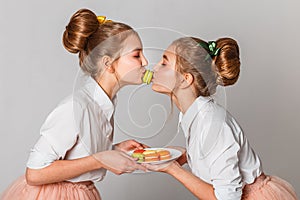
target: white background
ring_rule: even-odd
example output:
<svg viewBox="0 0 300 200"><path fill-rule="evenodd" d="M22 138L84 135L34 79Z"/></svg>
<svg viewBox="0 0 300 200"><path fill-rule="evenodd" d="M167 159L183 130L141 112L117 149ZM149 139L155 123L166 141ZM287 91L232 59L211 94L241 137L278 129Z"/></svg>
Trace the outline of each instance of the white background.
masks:
<svg viewBox="0 0 300 200"><path fill-rule="evenodd" d="M0 181L0 193L15 179L23 174L29 151L39 136L39 129L48 114L60 100L72 92L78 69L78 58L64 50L61 40L64 29L73 13L81 8L89 8L99 15L105 15L116 21L126 22L134 28L161 27L148 29L150 34L140 31L145 48L165 46L176 36L169 29L208 40L213 40L225 36L233 37L238 41L241 49L241 75L237 84L226 89L226 108L238 119L253 147L262 159L265 173L282 177L292 184L300 195L300 163L298 153L300 149L299 142L300 138L299 119L300 106L299 79L300 70L299 61L300 32L298 27L300 22L299 1L295 0L278 1L266 0L245 1L235 0L220 1L192 0L179 1L169 0L131 0L127 1L115 0L104 1L98 0L62 0L42 1L38 0L22 1L12 0L8 1L0 0L0 116L0 156L1 160ZM104 181L97 184L103 199L141 199L147 200L160 199L195 199L183 186L167 175L154 173L116 176L109 172ZM150 108L152 102L159 103L169 110L169 98L152 92L149 87L143 87L144 95L137 95L137 100L146 102L151 112L149 116L132 108L133 121L147 117L159 119L163 116L159 107ZM154 137L141 140L153 146L166 145L171 140L170 132L177 136L171 144L185 145L182 134L176 135L177 109L174 109L172 117L166 124L166 128ZM122 123L122 115L126 112L126 105L122 106L129 93L130 87L121 91L116 116L121 128L116 127L115 136L116 142L129 138L121 129L132 128L131 120L125 119L129 123ZM151 122L142 130L146 133L160 128L159 121ZM165 34L170 32L171 37L167 38L150 33L163 29ZM150 50L144 50L152 65L157 59L152 59Z"/></svg>

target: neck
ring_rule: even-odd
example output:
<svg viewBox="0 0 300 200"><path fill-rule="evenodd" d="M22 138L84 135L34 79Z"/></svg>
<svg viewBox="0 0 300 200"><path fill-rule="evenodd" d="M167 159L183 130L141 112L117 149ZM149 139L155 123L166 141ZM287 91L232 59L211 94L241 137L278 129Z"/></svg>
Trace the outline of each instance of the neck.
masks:
<svg viewBox="0 0 300 200"><path fill-rule="evenodd" d="M175 104L182 113L185 113L188 109L193 103L196 99L197 98L195 94L189 89L187 90L181 90L177 92L176 93L173 99Z"/></svg>
<svg viewBox="0 0 300 200"><path fill-rule="evenodd" d="M105 76L100 76L102 77L98 77L95 79L99 86L101 87L111 100L115 97L116 93L119 91L120 87L117 81L113 79L109 78Z"/></svg>

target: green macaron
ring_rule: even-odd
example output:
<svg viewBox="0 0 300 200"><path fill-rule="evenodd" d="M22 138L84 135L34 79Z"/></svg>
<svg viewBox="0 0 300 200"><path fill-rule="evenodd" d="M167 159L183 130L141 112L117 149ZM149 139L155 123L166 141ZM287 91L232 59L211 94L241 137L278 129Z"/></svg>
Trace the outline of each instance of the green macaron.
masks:
<svg viewBox="0 0 300 200"><path fill-rule="evenodd" d="M153 76L153 72L149 70L146 70L145 74L144 75L142 81L143 79L143 83L150 84L151 80Z"/></svg>
<svg viewBox="0 0 300 200"><path fill-rule="evenodd" d="M139 162L143 162L144 161L144 157L142 153L133 153L131 156L134 158L138 158L137 162L138 161Z"/></svg>

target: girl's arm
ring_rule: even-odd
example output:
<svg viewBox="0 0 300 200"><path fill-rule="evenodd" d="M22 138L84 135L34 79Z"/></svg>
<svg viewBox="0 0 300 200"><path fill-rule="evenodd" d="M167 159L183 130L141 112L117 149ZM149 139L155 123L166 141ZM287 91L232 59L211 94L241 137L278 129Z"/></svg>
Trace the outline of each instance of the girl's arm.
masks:
<svg viewBox="0 0 300 200"><path fill-rule="evenodd" d="M176 179L179 181L191 192L199 199L204 200L217 200L214 193L214 189L212 185L205 182L182 167L181 167L179 163L175 161L170 163L158 165L144 164L145 167L153 171L158 171L170 174L171 175Z"/></svg>
<svg viewBox="0 0 300 200"><path fill-rule="evenodd" d="M26 173L26 180L29 185L40 185L52 183L65 181L69 179L73 178L85 173L102 168L104 168L118 175L125 173L130 173L138 169L141 170L146 170L146 168L136 163L135 159L120 151L112 150L110 151L105 151L94 154L90 156L72 160L59 160L55 161L48 166L44 168L40 169L33 169L27 168Z"/></svg>
<svg viewBox="0 0 300 200"><path fill-rule="evenodd" d="M26 173L26 179L28 184L31 185L40 185L64 181L75 177L88 172L94 170L101 168L101 164L95 159L91 156L81 158L72 160L59 160L55 161L50 165L44 168L40 169L33 169L27 168Z"/></svg>

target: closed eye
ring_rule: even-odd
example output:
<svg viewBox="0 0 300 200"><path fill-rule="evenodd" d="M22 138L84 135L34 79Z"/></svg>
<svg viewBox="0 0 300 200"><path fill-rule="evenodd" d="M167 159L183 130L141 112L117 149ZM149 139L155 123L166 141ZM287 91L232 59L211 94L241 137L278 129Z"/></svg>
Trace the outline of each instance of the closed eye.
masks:
<svg viewBox="0 0 300 200"><path fill-rule="evenodd" d="M141 50L135 50L133 54L134 57L136 58L140 58L141 56Z"/></svg>

